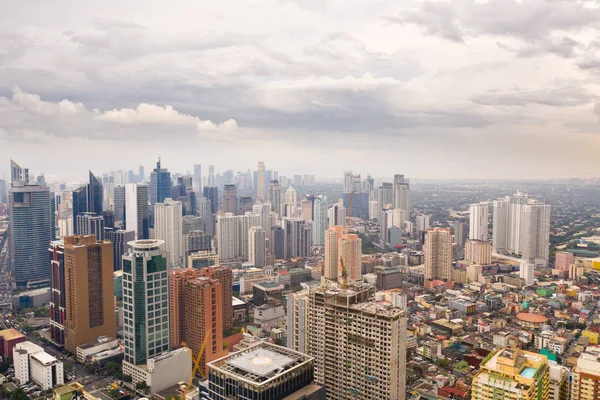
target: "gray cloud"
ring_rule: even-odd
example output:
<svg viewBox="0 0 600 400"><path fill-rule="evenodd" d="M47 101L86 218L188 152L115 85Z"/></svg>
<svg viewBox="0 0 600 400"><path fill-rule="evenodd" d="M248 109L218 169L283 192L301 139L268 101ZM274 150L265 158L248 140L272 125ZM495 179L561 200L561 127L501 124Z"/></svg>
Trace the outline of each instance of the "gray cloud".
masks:
<svg viewBox="0 0 600 400"><path fill-rule="evenodd" d="M497 106L499 105L524 107L530 104L537 104L552 107L570 107L583 105L592 103L597 97L590 94L584 89L571 86L564 87L534 90L528 89L521 89L517 88L510 91L497 92L492 91L477 95L472 98L475 103L488 106Z"/></svg>

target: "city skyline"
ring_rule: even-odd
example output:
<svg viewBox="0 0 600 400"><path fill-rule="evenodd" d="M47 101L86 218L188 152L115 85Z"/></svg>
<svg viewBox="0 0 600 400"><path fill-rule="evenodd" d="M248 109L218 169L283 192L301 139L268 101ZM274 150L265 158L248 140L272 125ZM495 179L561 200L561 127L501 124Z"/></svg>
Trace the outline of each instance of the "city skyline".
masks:
<svg viewBox="0 0 600 400"><path fill-rule="evenodd" d="M148 167L159 154L173 170L191 170L194 163L216 164L227 154L236 170L263 160L268 165L283 165L282 174L296 170L340 176L340 160L354 158L354 169L381 175L393 160L401 160L393 167L415 178L542 178L595 176L600 164L594 152L600 143L598 85L593 76L598 67L596 21L600 10L587 2L536 0L523 4L517 0L478 2L466 0L450 6L444 3L381 1L374 12L371 1L361 0L348 2L293 0L274 3L205 4L187 1L174 8L169 5L107 2L82 8L73 0L65 13L46 3L31 10L26 1L7 8L1 30L0 137L0 173L5 172L9 154L36 171L67 175L71 166L55 162L53 148L71 152L70 162L100 170L105 156L118 148L135 146L144 155L138 160ZM489 161L509 156L519 163L493 163ZM127 161L114 158L115 168L125 168ZM196 151L181 152L182 146Z"/></svg>

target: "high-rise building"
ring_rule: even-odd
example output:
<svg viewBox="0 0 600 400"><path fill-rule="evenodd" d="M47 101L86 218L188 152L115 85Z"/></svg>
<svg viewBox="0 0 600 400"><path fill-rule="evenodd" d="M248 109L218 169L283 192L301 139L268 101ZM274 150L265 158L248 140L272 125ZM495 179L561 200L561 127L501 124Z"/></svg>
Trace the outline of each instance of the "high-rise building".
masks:
<svg viewBox="0 0 600 400"><path fill-rule="evenodd" d="M297 209L297 193L295 189L290 185L286 191L284 195L283 214L286 217L295 217Z"/></svg>
<svg viewBox="0 0 600 400"><path fill-rule="evenodd" d="M225 184L223 192L223 213L231 213L234 215L238 215L238 208L237 189L234 184Z"/></svg>
<svg viewBox="0 0 600 400"><path fill-rule="evenodd" d="M467 239L467 230L464 222L456 221L453 224L453 243L455 243L459 246L462 247L464 246Z"/></svg>
<svg viewBox="0 0 600 400"><path fill-rule="evenodd" d="M430 226L430 215L419 214L416 218L416 227L418 232L422 232L428 230Z"/></svg>
<svg viewBox="0 0 600 400"><path fill-rule="evenodd" d="M183 232L182 230L183 235L186 235L193 231L204 230L204 222L202 217L197 216L187 215L182 217L182 226Z"/></svg>
<svg viewBox="0 0 600 400"><path fill-rule="evenodd" d="M393 207L395 195L394 197L393 183L382 182L382 185L378 189L378 200L381 208L384 209L389 207Z"/></svg>
<svg viewBox="0 0 600 400"><path fill-rule="evenodd" d="M328 215L328 208L327 199L324 195L319 195L314 198L313 213L313 246L325 246L325 232L329 226Z"/></svg>
<svg viewBox="0 0 600 400"><path fill-rule="evenodd" d="M581 353L571 373L571 381L570 400L596 400L598 396L598 388L600 385L600 348L596 346L591 346L586 348L585 352Z"/></svg>
<svg viewBox="0 0 600 400"><path fill-rule="evenodd" d="M488 241L487 242L476 240L468 240L465 245L465 260L474 263L482 265L490 265L492 262L492 243Z"/></svg>
<svg viewBox="0 0 600 400"><path fill-rule="evenodd" d="M249 229L248 238L248 256L249 262L253 264L256 268L261 268L265 266L266 246L266 236L265 231L262 227L258 226L254 226Z"/></svg>
<svg viewBox="0 0 600 400"><path fill-rule="evenodd" d="M343 194L343 204L346 209L350 209L350 199L352 196L352 217L360 218L366 220L369 218L369 197L367 193L354 192L350 194Z"/></svg>
<svg viewBox="0 0 600 400"><path fill-rule="evenodd" d="M534 284L535 280L534 275L535 265L534 263L530 263L524 260L521 260L520 265L519 273L519 277L523 279L525 283L526 287Z"/></svg>
<svg viewBox="0 0 600 400"><path fill-rule="evenodd" d="M262 341L257 344L246 348L209 364L209 395L211 399L218 400L241 399L267 399L271 400L296 399L316 400L325 399L325 387L313 384L314 373L313 358L292 350ZM266 375L270 379L263 379Z"/></svg>
<svg viewBox="0 0 600 400"><path fill-rule="evenodd" d="M7 185L6 180L2 179L0 179L0 203L5 204L9 203L8 202L7 191Z"/></svg>
<svg viewBox="0 0 600 400"><path fill-rule="evenodd" d="M281 226L273 226L271 229L271 239L269 242L270 253L277 259L285 259L285 232Z"/></svg>
<svg viewBox="0 0 600 400"><path fill-rule="evenodd" d="M343 234L338 242L338 254L340 258L340 264L337 270L341 272L344 266L347 271L347 279L353 281L358 281L362 279L362 241L357 234Z"/></svg>
<svg viewBox="0 0 600 400"><path fill-rule="evenodd" d="M405 211L407 218L411 217L410 216L410 185L408 180L403 177L405 176L397 173L394 177L393 187L394 203L393 201L394 207Z"/></svg>
<svg viewBox="0 0 600 400"><path fill-rule="evenodd" d="M145 173L143 164L138 167L138 172L137 183L143 183L145 178Z"/></svg>
<svg viewBox="0 0 600 400"><path fill-rule="evenodd" d="M239 249L239 241L240 243L239 234L240 234L239 227L238 218L230 213L224 215L220 215L217 217L216 232L217 246L219 258L220 261L224 261L233 260L239 257L240 252Z"/></svg>
<svg viewBox="0 0 600 400"><path fill-rule="evenodd" d="M217 185L215 176L215 172L214 165L209 165L209 172L207 182L207 186L212 187L216 187Z"/></svg>
<svg viewBox="0 0 600 400"><path fill-rule="evenodd" d="M315 358L315 382L327 386L327 399L344 400L351 398L396 400L405 398L406 364L406 315L404 310L375 301L375 288L369 285L356 283L351 285L348 290L342 290L331 285L312 288L290 295L287 302L288 347L297 351L301 349L308 355Z"/></svg>
<svg viewBox="0 0 600 400"><path fill-rule="evenodd" d="M513 399L536 400L548 398L549 382L549 370L548 361L546 356L518 349L511 349L505 348L497 351L486 358L474 378L471 391L473 399L487 400L504 399Z"/></svg>
<svg viewBox="0 0 600 400"><path fill-rule="evenodd" d="M152 171L150 179L150 204L152 207L156 203L161 203L167 198L171 196L171 189L172 185L170 172L167 169L161 168L161 160L159 159L156 164L156 168Z"/></svg>
<svg viewBox="0 0 600 400"><path fill-rule="evenodd" d="M265 201L266 199L266 190L265 186L266 182L265 177L265 165L262 161L258 163L257 191L257 199L260 201Z"/></svg>
<svg viewBox="0 0 600 400"><path fill-rule="evenodd" d="M136 240L146 239L150 237L149 230L149 187L145 184L125 184L125 229L131 231L135 231L136 235Z"/></svg>
<svg viewBox="0 0 600 400"><path fill-rule="evenodd" d="M574 257L573 253L569 252L557 252L555 258L555 269L557 269L563 271L569 271L569 266L574 263Z"/></svg>
<svg viewBox="0 0 600 400"><path fill-rule="evenodd" d="M313 203L314 202L309 199L302 199L300 203L301 217L304 221L309 221L313 220Z"/></svg>
<svg viewBox="0 0 600 400"><path fill-rule="evenodd" d="M77 216L83 213L94 213L101 216L103 209L103 186L100 180L89 170L89 183L78 188L73 191L72 199L73 221L77 222ZM78 230L77 224L74 228L76 234L81 234Z"/></svg>
<svg viewBox="0 0 600 400"><path fill-rule="evenodd" d="M26 180L15 180L23 178L28 179L28 170L11 161L13 176L12 186L9 193L9 246L11 261L11 270L18 287L47 284L50 278L50 271L48 267L48 256L47 249L52 237L51 215L54 211L51 207L49 191L47 187L34 184L28 184Z"/></svg>
<svg viewBox="0 0 600 400"><path fill-rule="evenodd" d="M279 215L283 216L281 208L281 187L278 180L271 180L269 184L268 200L271 204L271 209Z"/></svg>
<svg viewBox="0 0 600 400"><path fill-rule="evenodd" d="M245 215L246 212L252 212L252 208L254 203L252 197L250 196L243 196L239 198L238 214L241 215Z"/></svg>
<svg viewBox="0 0 600 400"><path fill-rule="evenodd" d="M369 219L372 220L379 220L379 212L380 210L378 201L372 199L369 203Z"/></svg>
<svg viewBox="0 0 600 400"><path fill-rule="evenodd" d="M305 257L309 256L311 254L312 240L312 224L308 223L300 218L286 218L281 219L281 224L284 231L284 258Z"/></svg>
<svg viewBox="0 0 600 400"><path fill-rule="evenodd" d="M11 184L15 184L16 182L20 182L24 184L29 184L29 172L28 168L23 167L18 164L13 160L11 160Z"/></svg>
<svg viewBox="0 0 600 400"><path fill-rule="evenodd" d="M209 186L205 186L203 190L204 190L204 197L208 199L210 202L210 208L211 214L216 214L219 209L218 191L218 187Z"/></svg>
<svg viewBox="0 0 600 400"><path fill-rule="evenodd" d="M488 240L489 218L489 206L487 202L482 202L478 203L472 204L469 207L469 212L470 216L469 221L469 239L473 240L477 240L486 242Z"/></svg>
<svg viewBox="0 0 600 400"><path fill-rule="evenodd" d="M125 349L123 365L123 373L129 375L135 369L131 366L145 364L148 359L159 355L170 350L169 329L169 290L168 277L169 271L167 255L161 248L165 242L161 240L138 240L129 243L131 252L123 256L123 293L124 315L124 337Z"/></svg>
<svg viewBox="0 0 600 400"><path fill-rule="evenodd" d="M114 224L116 228L121 229L125 228L125 224L126 220L125 217L126 203L125 196L126 190L124 185L114 186Z"/></svg>
<svg viewBox="0 0 600 400"><path fill-rule="evenodd" d="M452 238L449 228L430 228L426 231L425 244L425 280L451 280L452 255Z"/></svg>
<svg viewBox="0 0 600 400"><path fill-rule="evenodd" d="M63 348L65 344L66 299L65 273L64 264L64 243L61 239L57 241L52 241L48 250L50 254L50 281L51 295L49 304L50 308L50 341L59 348Z"/></svg>
<svg viewBox="0 0 600 400"><path fill-rule="evenodd" d="M550 366L550 376L549 387L548 400L568 400L569 398L571 372L570 368L552 363Z"/></svg>
<svg viewBox="0 0 600 400"><path fill-rule="evenodd" d="M325 233L325 249L324 272L324 278L331 280L337 280L340 273L339 267L340 261L340 256L338 246L344 232L344 226L330 226Z"/></svg>
<svg viewBox="0 0 600 400"><path fill-rule="evenodd" d="M471 263L467 265L466 272L467 280L469 283L474 282L478 282L479 278L482 274L482 265L480 264Z"/></svg>
<svg viewBox="0 0 600 400"><path fill-rule="evenodd" d="M549 255L550 217L551 207L547 205L529 198L526 194L517 193L512 196L494 201L493 240L493 247L495 252L504 252L518 255L529 263L538 263L547 264Z"/></svg>
<svg viewBox="0 0 600 400"><path fill-rule="evenodd" d="M343 184L343 193L351 193L353 188L352 185L353 181L352 180L353 176L352 171L344 171Z"/></svg>
<svg viewBox="0 0 600 400"><path fill-rule="evenodd" d="M97 241L94 236L72 236L63 238L64 246L65 299L66 309L65 324L65 349L73 354L77 354L77 347L95 340L100 336L116 337L116 325L114 307L113 268L113 244L109 241Z"/></svg>
<svg viewBox="0 0 600 400"><path fill-rule="evenodd" d="M77 215L76 222L77 229L75 230L81 235L93 235L99 240L105 240L104 234L105 222L103 217L94 213L89 213L85 212Z"/></svg>
<svg viewBox="0 0 600 400"><path fill-rule="evenodd" d="M114 222L114 211L110 210L104 210L102 213L102 217L104 220L104 226L107 228L113 228L115 227Z"/></svg>
<svg viewBox="0 0 600 400"><path fill-rule="evenodd" d="M342 200L332 206L328 210L328 222L329 226L344 226L347 224L346 215L346 209L344 206Z"/></svg>
<svg viewBox="0 0 600 400"><path fill-rule="evenodd" d="M128 243L135 240L135 231L129 230L123 230L120 229L116 230L111 230L107 231L106 239L113 243L113 252L114 270L117 271L122 269L122 256L128 253Z"/></svg>
<svg viewBox="0 0 600 400"><path fill-rule="evenodd" d="M167 197L163 203L156 203L154 206L155 223L154 232L154 238L164 241L164 245L163 249L168 253L169 265L172 268L184 266L183 226L182 213L182 206L180 201L175 201Z"/></svg>
<svg viewBox="0 0 600 400"><path fill-rule="evenodd" d="M186 306L184 295L185 293L185 284L202 276L201 270L193 268L174 269L170 273L169 285L170 287L169 293L170 299L169 307L170 307L170 337L172 349L180 347L185 338L185 328Z"/></svg>
<svg viewBox="0 0 600 400"><path fill-rule="evenodd" d="M194 180L193 184L194 188L194 191L200 193L202 192L202 176L201 171L202 169L200 164L195 164L194 167L194 177L193 175Z"/></svg>

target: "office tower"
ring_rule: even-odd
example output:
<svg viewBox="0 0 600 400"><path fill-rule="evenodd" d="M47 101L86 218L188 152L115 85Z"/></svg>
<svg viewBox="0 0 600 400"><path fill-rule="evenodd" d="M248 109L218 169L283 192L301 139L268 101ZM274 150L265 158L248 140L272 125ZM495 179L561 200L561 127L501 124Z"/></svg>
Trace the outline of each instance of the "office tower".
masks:
<svg viewBox="0 0 600 400"><path fill-rule="evenodd" d="M352 171L344 171L343 178L343 193L351 193L352 191L352 178L353 176Z"/></svg>
<svg viewBox="0 0 600 400"><path fill-rule="evenodd" d="M21 182L24 184L29 184L29 172L28 168L22 167L13 160L11 160L11 184L15 184L17 182Z"/></svg>
<svg viewBox="0 0 600 400"><path fill-rule="evenodd" d="M185 252L184 261L188 267L192 265L188 265L189 256L200 251L206 251L211 250L211 246L212 236L200 230L194 230L185 235L184 236L184 250Z"/></svg>
<svg viewBox="0 0 600 400"><path fill-rule="evenodd" d="M101 215L103 210L103 187L101 181L93 175L94 174L89 170L89 183L73 190L72 199L73 221L77 221L77 217L79 214L88 212L98 214L96 215ZM79 234L77 225L75 225L74 230L76 234Z"/></svg>
<svg viewBox="0 0 600 400"><path fill-rule="evenodd" d="M281 219L281 223L284 233L284 258L288 259L296 257L307 257L310 253L312 245L312 226L301 219L297 218L286 218ZM310 237L306 236L309 232Z"/></svg>
<svg viewBox="0 0 600 400"><path fill-rule="evenodd" d="M103 193L103 210L114 210L114 187L115 189L114 180L113 176L103 175L102 179Z"/></svg>
<svg viewBox="0 0 600 400"><path fill-rule="evenodd" d="M464 222L456 221L454 221L453 224L453 243L455 243L459 246L463 247L464 246L467 239L467 230Z"/></svg>
<svg viewBox="0 0 600 400"><path fill-rule="evenodd" d="M294 217L296 213L297 203L297 193L291 184L286 191L284 195L283 216L288 217Z"/></svg>
<svg viewBox="0 0 600 400"><path fill-rule="evenodd" d="M112 230L107 232L106 239L111 241L113 244L113 254L114 270L117 271L122 269L122 256L128 253L128 243L135 240L135 231L131 230L120 230Z"/></svg>
<svg viewBox="0 0 600 400"><path fill-rule="evenodd" d="M378 189L378 200L381 208L384 209L384 208L393 207L395 197L392 183L382 182L382 185Z"/></svg>
<svg viewBox="0 0 600 400"><path fill-rule="evenodd" d="M182 217L182 231L183 235L186 235L193 231L204 231L204 222L202 218L198 216L187 215Z"/></svg>
<svg viewBox="0 0 600 400"><path fill-rule="evenodd" d="M394 207L405 211L408 219L410 216L410 188L409 181L404 178L404 175L396 174L394 176L393 189L394 203Z"/></svg>
<svg viewBox="0 0 600 400"><path fill-rule="evenodd" d="M482 265L490 265L492 262L492 245L490 241L486 242L475 240L467 240L465 247L465 260L474 263Z"/></svg>
<svg viewBox="0 0 600 400"><path fill-rule="evenodd" d="M452 253L452 240L449 228L430 228L426 231L425 242L425 280L451 280Z"/></svg>
<svg viewBox="0 0 600 400"><path fill-rule="evenodd" d="M367 193L354 192L351 194L343 194L343 205L347 210L350 206L350 197L352 197L352 216L358 218L366 220L369 218L369 197Z"/></svg>
<svg viewBox="0 0 600 400"><path fill-rule="evenodd" d="M138 168L137 184L138 183L143 183L145 176L144 166L142 165L141 164Z"/></svg>
<svg viewBox="0 0 600 400"><path fill-rule="evenodd" d="M419 214L416 218L416 223L417 231L421 232L423 231L427 231L430 227L430 215Z"/></svg>
<svg viewBox="0 0 600 400"><path fill-rule="evenodd" d="M194 354L198 354L207 335L208 337L199 366L199 367L207 377L207 363L227 355L228 351L223 348L222 313L223 288L219 280L200 277L186 283L184 289L185 314L184 321L184 328L186 342Z"/></svg>
<svg viewBox="0 0 600 400"><path fill-rule="evenodd" d="M78 346L92 342L100 336L116 337L116 325L114 309L113 266L113 244L109 241L97 241L94 236L72 236L63 238L64 248L65 295L66 308L65 329L65 349L71 353L76 355Z"/></svg>
<svg viewBox="0 0 600 400"><path fill-rule="evenodd" d="M212 187L213 187L217 186L216 181L214 167L214 165L209 165L209 170L207 182L207 186Z"/></svg>
<svg viewBox="0 0 600 400"><path fill-rule="evenodd" d="M324 271L324 278L331 280L337 280L342 271L339 270L340 256L338 249L338 245L342 238L344 227L342 226L330 226L325 233L325 248Z"/></svg>
<svg viewBox="0 0 600 400"><path fill-rule="evenodd" d="M136 240L146 239L150 237L149 232L149 187L145 184L125 184L125 211L124 215L125 219L125 229L131 231L135 231L136 235Z"/></svg>
<svg viewBox="0 0 600 400"><path fill-rule="evenodd" d="M125 209L126 205L125 196L125 186L120 185L114 187L114 224L116 228L123 229L125 226Z"/></svg>
<svg viewBox="0 0 600 400"><path fill-rule="evenodd" d="M250 228L248 236L248 256L249 262L253 264L256 268L261 268L265 266L265 261L266 243L265 241L266 237L265 230L261 227L255 226Z"/></svg>
<svg viewBox="0 0 600 400"><path fill-rule="evenodd" d="M473 380L472 395L474 399L486 400L507 399L523 399L532 400L547 399L549 387L549 369L547 356L514 348L505 348L494 352L484 360Z"/></svg>
<svg viewBox="0 0 600 400"><path fill-rule="evenodd" d="M281 208L281 187L278 180L271 180L269 184L268 200L271 204L271 209L279 215L283 216Z"/></svg>
<svg viewBox="0 0 600 400"><path fill-rule="evenodd" d="M0 203L5 204L7 204L7 187L6 180L2 179L0 179Z"/></svg>
<svg viewBox="0 0 600 400"><path fill-rule="evenodd" d="M193 186L193 190L198 193L202 192L202 175L201 173L202 169L200 164L195 164L194 167L194 171L193 180L194 178Z"/></svg>
<svg viewBox="0 0 600 400"><path fill-rule="evenodd" d="M289 295L287 303L288 347L299 352L302 347L306 354L315 358L315 382L327 386L327 399L338 400L345 400L349 398L393 400L405 399L406 363L406 315L404 310L380 303L375 301L375 287L364 284L351 284L349 290L343 290L329 286L316 287Z"/></svg>
<svg viewBox="0 0 600 400"><path fill-rule="evenodd" d="M574 257L573 253L569 252L557 252L555 258L555 269L557 269L563 271L569 271L569 266L574 263Z"/></svg>
<svg viewBox="0 0 600 400"><path fill-rule="evenodd" d="M329 226L328 215L328 208L327 199L324 195L320 195L314 198L313 213L313 246L325 246L325 232Z"/></svg>
<svg viewBox="0 0 600 400"><path fill-rule="evenodd" d="M520 265L519 273L519 277L523 279L525 283L526 286L534 285L535 281L534 274L535 264L531 263L529 263L525 260L521 260Z"/></svg>
<svg viewBox="0 0 600 400"><path fill-rule="evenodd" d="M205 186L203 195L206 198L211 202L211 214L216 214L219 209L218 191L218 187L209 186Z"/></svg>
<svg viewBox="0 0 600 400"><path fill-rule="evenodd" d="M338 202L328 209L328 222L329 226L344 226L347 224L346 215L346 209L343 204L343 202Z"/></svg>
<svg viewBox="0 0 600 400"><path fill-rule="evenodd" d="M110 210L106 210L102 212L102 217L104 221L104 226L107 228L114 228L114 211Z"/></svg>
<svg viewBox="0 0 600 400"><path fill-rule="evenodd" d="M183 267L184 263L183 231L182 208L181 202L166 198L163 203L156 203L154 206L155 223L154 232L154 238L164 241L163 249L168 253L169 265L171 268L178 267Z"/></svg>
<svg viewBox="0 0 600 400"><path fill-rule="evenodd" d="M325 399L325 387L313 384L314 374L314 359L300 352L296 352L280 346L261 341L257 344L213 362L208 365L209 377L208 389L210 398L216 400L241 399L267 399L272 400L293 399ZM250 372L256 370L256 365L261 361L265 362L260 366L261 374L254 374ZM266 381L263 376L270 376Z"/></svg>
<svg viewBox="0 0 600 400"><path fill-rule="evenodd" d="M366 186L365 190L369 195L369 197L370 201L375 200L376 196L375 191L375 181L369 173L366 180L365 179Z"/></svg>
<svg viewBox="0 0 600 400"><path fill-rule="evenodd" d="M285 259L285 233L282 227L278 226L273 226L271 232L271 240L269 241L270 253L277 259Z"/></svg>
<svg viewBox="0 0 600 400"><path fill-rule="evenodd" d="M474 240L484 241L484 242L488 240L489 218L489 206L487 202L479 202L481 203L471 204L469 207L470 218L469 219L469 239Z"/></svg>
<svg viewBox="0 0 600 400"><path fill-rule="evenodd" d="M542 260L545 266L549 260L550 234L550 222L551 206L538 202L531 202L529 203L523 207L523 241L521 258L530 263L536 263L537 260Z"/></svg>
<svg viewBox="0 0 600 400"><path fill-rule="evenodd" d="M301 214L301 218L305 221L309 221L313 220L313 203L311 200L307 199L302 199L300 203Z"/></svg>
<svg viewBox="0 0 600 400"><path fill-rule="evenodd" d="M571 381L570 400L596 400L598 396L598 388L600 385L600 348L596 346L589 346L578 357L576 364L571 373Z"/></svg>
<svg viewBox="0 0 600 400"><path fill-rule="evenodd" d="M129 243L131 252L123 256L123 283L124 325L124 337L125 349L123 367L123 373L130 376L133 369L130 365L140 365L145 363L148 359L159 355L169 350L169 304L168 293L169 289L168 278L169 271L167 255L161 248L165 243L161 240L138 240Z"/></svg>
<svg viewBox="0 0 600 400"><path fill-rule="evenodd" d="M231 213L234 215L238 215L238 208L237 189L235 185L231 184L225 184L223 192L223 213Z"/></svg>
<svg viewBox="0 0 600 400"><path fill-rule="evenodd" d="M50 280L51 296L49 304L50 308L50 325L49 327L50 341L59 348L63 348L65 344L65 330L66 308L66 289L65 285L64 252L64 243L61 239L60 241L52 241L48 250L50 255Z"/></svg>
<svg viewBox="0 0 600 400"><path fill-rule="evenodd" d="M77 228L76 231L81 235L93 235L99 240L104 240L104 218L101 216L94 213L86 213L88 212L77 215L77 219L76 224Z"/></svg>
<svg viewBox="0 0 600 400"><path fill-rule="evenodd" d="M156 167L151 173L150 186L150 203L152 207L156 203L161 203L167 198L171 196L171 174L167 169L161 168L161 162L160 157L157 162Z"/></svg>
<svg viewBox="0 0 600 400"><path fill-rule="evenodd" d="M264 201L266 200L265 175L265 167L264 162L260 161L258 164L257 187L257 199L260 201Z"/></svg>
<svg viewBox="0 0 600 400"><path fill-rule="evenodd" d="M12 162L13 166L13 179L12 186L9 192L9 226L8 230L11 267L11 271L18 287L43 284L47 284L50 277L47 249L52 237L51 214L52 212L48 187L28 183L14 178L28 177L27 169L15 167L16 163Z"/></svg>

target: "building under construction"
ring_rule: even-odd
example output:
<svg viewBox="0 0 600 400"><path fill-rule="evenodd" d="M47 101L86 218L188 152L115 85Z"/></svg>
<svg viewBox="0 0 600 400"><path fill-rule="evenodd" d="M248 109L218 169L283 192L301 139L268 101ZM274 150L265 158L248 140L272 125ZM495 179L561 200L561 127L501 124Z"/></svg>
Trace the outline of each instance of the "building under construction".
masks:
<svg viewBox="0 0 600 400"><path fill-rule="evenodd" d="M352 282L346 289L342 289L338 284L332 283L309 289L291 295L288 299L288 346L295 350L302 351L315 358L315 381L327 387L327 399L395 400L405 398L406 328L406 312L387 303L376 302L374 298L375 290L373 286L358 282Z"/></svg>

